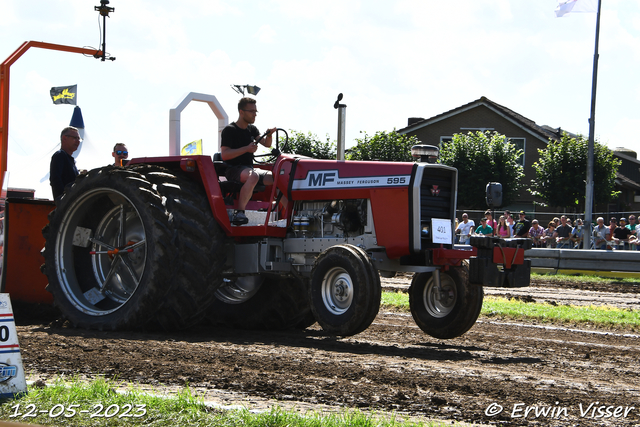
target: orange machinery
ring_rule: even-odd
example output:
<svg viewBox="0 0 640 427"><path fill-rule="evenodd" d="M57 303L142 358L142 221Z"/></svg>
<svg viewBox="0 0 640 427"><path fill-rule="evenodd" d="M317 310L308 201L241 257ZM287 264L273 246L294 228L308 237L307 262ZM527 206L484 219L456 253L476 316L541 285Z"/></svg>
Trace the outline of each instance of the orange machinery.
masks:
<svg viewBox="0 0 640 427"><path fill-rule="evenodd" d="M53 201L15 198L8 198L5 207L4 242L3 252L2 275L0 286L0 292L10 293L13 300L34 303L52 303L52 297L45 289L47 278L40 271L40 266L43 262L40 252L44 245L44 239L40 230L48 223L48 215L55 206ZM24 43L0 65L0 135L1 139L0 154L0 187L1 189L7 167L9 111L10 68L30 47L90 55L97 58L103 56L103 51L32 41Z"/></svg>
<svg viewBox="0 0 640 427"><path fill-rule="evenodd" d="M17 198L7 198L5 204L5 214L4 221L5 235L3 249L1 292L10 294L13 301L52 304L53 300L52 295L45 290L48 281L46 276L39 271L44 260L40 253L45 243L42 233L42 228L48 224L48 215L55 207L54 201Z"/></svg>

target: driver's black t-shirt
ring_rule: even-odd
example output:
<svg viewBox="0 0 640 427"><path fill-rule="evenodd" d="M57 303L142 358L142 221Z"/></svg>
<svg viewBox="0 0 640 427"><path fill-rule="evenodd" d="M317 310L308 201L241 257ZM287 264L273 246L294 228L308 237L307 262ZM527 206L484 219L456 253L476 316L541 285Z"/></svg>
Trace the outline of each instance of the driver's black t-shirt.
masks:
<svg viewBox="0 0 640 427"><path fill-rule="evenodd" d="M251 124L250 123L246 129L239 128L236 123L232 122L224 128L221 135L222 137L221 145L234 149L241 148L250 144L260 135L257 127ZM226 163L233 166L240 165L252 166L254 154L249 152L232 159L226 160Z"/></svg>

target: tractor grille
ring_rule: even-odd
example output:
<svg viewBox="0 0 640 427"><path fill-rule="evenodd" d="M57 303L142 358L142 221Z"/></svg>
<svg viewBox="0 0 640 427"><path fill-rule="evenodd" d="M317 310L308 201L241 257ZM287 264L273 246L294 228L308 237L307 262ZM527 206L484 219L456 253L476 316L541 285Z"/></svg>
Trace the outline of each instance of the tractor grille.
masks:
<svg viewBox="0 0 640 427"><path fill-rule="evenodd" d="M426 227L431 227L431 218L449 219L452 220L455 215L456 191L456 185L457 175L455 170L450 168L436 167L428 166L424 168L420 186L420 204L419 211L421 228ZM439 244L433 245L430 234L421 233L421 248L439 247Z"/></svg>

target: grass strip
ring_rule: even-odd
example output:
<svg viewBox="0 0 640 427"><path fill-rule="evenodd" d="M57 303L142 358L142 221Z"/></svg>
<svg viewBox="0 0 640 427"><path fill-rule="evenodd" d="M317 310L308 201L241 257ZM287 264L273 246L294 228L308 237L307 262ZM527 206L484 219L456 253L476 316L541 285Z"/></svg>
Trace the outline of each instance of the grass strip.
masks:
<svg viewBox="0 0 640 427"><path fill-rule="evenodd" d="M532 272L531 277L532 281L543 281L546 283L562 283L566 282L581 283L596 283L600 284L615 283L619 283L640 285L640 278L628 277L624 278L616 277L606 277L590 275L583 275L581 274L577 275L557 274L541 274Z"/></svg>
<svg viewBox="0 0 640 427"><path fill-rule="evenodd" d="M368 427L429 427L444 426L444 423L417 423L395 418L394 414L367 413L357 410L345 410L339 413L328 413L309 412L303 415L292 410L288 411L276 406L265 412L255 413L247 409L231 410L216 409L206 404L202 398L194 395L188 386L175 395L165 396L150 395L129 385L124 393L115 391L124 385L101 377L89 382L77 379L67 380L58 378L49 386L41 387L30 385L27 394L0 403L0 420L49 426L85 427L90 426L144 426L148 427L181 426L207 427L211 426L236 427L337 427L345 426Z"/></svg>
<svg viewBox="0 0 640 427"><path fill-rule="evenodd" d="M537 320L542 322L557 323L586 324L604 327L620 327L633 330L640 330L640 311L636 310L622 309L610 306L595 306L555 305L547 303L534 303L498 297L489 297L485 296L481 316L509 318L515 320ZM400 292L382 292L382 307L410 311L408 294Z"/></svg>
<svg viewBox="0 0 640 427"><path fill-rule="evenodd" d="M500 297L485 297L481 314L488 317L498 316L513 319L533 319L544 322L554 322L597 325L598 326L620 326L637 330L640 326L640 311L607 306L593 306L558 305L546 303L529 303L517 300Z"/></svg>

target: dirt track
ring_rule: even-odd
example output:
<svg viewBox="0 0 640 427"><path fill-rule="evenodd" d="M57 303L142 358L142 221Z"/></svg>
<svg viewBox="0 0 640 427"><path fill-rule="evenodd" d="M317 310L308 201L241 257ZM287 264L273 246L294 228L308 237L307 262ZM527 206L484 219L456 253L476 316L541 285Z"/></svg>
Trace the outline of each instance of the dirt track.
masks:
<svg viewBox="0 0 640 427"><path fill-rule="evenodd" d="M391 411L421 418L513 425L640 425L640 374L637 369L640 352L640 332L595 330L587 326L572 326L521 324L482 317L476 325L462 337L447 341L435 340L418 330L409 314L388 312L384 308L372 326L358 336L337 339L325 336L316 324L305 331L253 332L223 329L193 330L175 335L97 332L65 328L47 319L39 321L16 312L19 336L25 368L31 379L47 379L55 375L104 375L145 385L174 387L187 384L206 394L204 399L226 404L239 404L261 409L279 400L279 405L332 410L342 407ZM580 290L535 283L533 288L518 290L492 290L488 294L509 294L525 300L552 301L559 303L605 303L638 310L640 303L636 289L625 284L604 289L584 284ZM407 280L394 279L383 283L388 287L405 287Z"/></svg>

